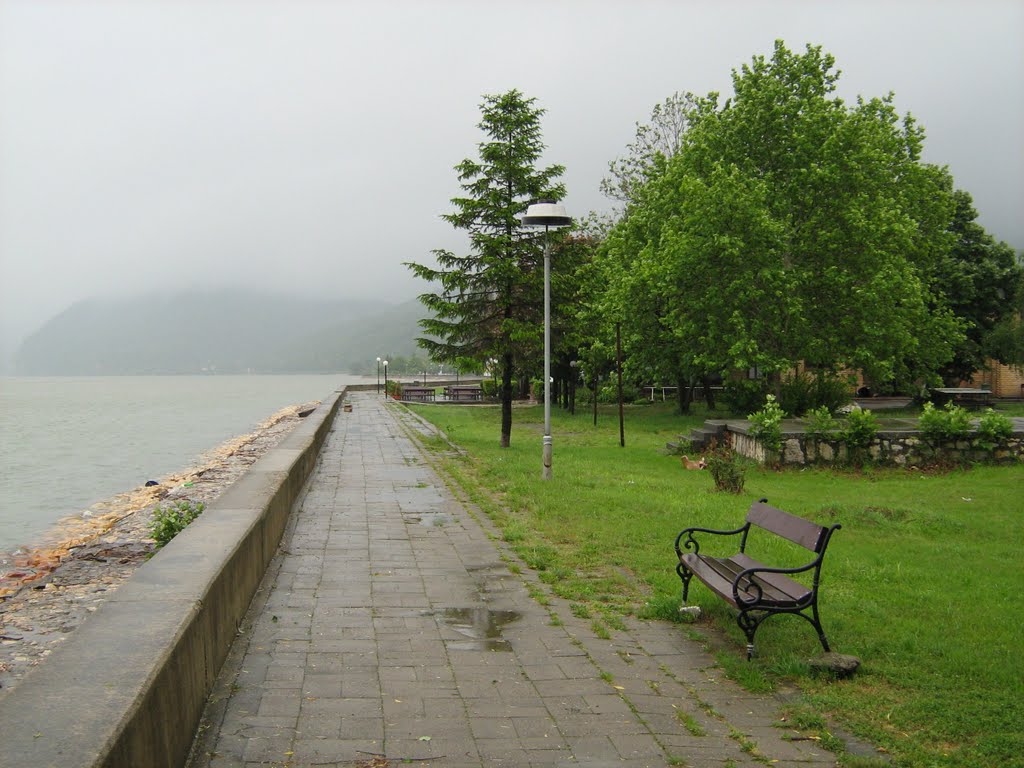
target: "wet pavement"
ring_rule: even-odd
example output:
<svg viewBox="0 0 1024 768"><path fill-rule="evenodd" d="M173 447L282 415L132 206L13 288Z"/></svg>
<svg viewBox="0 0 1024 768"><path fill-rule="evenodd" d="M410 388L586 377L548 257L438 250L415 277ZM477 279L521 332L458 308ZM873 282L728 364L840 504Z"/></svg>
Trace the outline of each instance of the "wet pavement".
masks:
<svg viewBox="0 0 1024 768"><path fill-rule="evenodd" d="M402 407L370 393L351 393L352 412L339 412L312 479L296 505L280 549L253 604L211 698L190 763L191 768L278 766L398 766L666 766L736 768L763 765L835 765L835 756L778 725L779 701L745 692L724 678L711 657L676 624L628 622L627 629L602 640L557 597L544 607L528 594L545 588L534 576L505 548L486 518L447 489L409 434L431 430Z"/></svg>

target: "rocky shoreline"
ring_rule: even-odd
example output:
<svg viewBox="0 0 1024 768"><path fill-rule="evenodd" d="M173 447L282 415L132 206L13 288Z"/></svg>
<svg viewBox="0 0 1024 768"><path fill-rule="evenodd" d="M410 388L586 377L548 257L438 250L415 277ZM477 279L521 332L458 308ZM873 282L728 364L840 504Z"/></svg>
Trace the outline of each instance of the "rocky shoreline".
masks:
<svg viewBox="0 0 1024 768"><path fill-rule="evenodd" d="M27 673L46 658L149 557L155 545L149 530L154 509L179 501L211 503L269 449L282 440L317 403L286 407L258 425L253 432L231 439L201 457L196 467L160 478L157 485L139 487L99 503L75 517L61 521L37 547L17 551L13 557L0 562L0 695L16 686Z"/></svg>

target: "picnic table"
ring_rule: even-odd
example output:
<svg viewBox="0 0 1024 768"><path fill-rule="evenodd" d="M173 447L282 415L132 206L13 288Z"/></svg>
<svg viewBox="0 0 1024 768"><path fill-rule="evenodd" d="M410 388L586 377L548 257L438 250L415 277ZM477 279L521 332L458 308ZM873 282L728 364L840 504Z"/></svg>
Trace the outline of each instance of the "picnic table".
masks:
<svg viewBox="0 0 1024 768"><path fill-rule="evenodd" d="M959 405L964 405L977 407L991 404L992 394L991 389L971 387L944 387L940 388L932 388L933 397L940 406L950 402Z"/></svg>
<svg viewBox="0 0 1024 768"><path fill-rule="evenodd" d="M666 391L674 393L676 392L678 388L674 386L644 386L643 391L647 397L648 400L652 402L655 401L655 395L657 390L660 390L662 402L666 400Z"/></svg>
<svg viewBox="0 0 1024 768"><path fill-rule="evenodd" d="M423 402L435 400L436 394L435 388L431 387L403 385L401 391L401 400Z"/></svg>
<svg viewBox="0 0 1024 768"><path fill-rule="evenodd" d="M445 394L448 399L454 401L478 401L482 399L482 390L480 386L476 385L452 385L445 388Z"/></svg>

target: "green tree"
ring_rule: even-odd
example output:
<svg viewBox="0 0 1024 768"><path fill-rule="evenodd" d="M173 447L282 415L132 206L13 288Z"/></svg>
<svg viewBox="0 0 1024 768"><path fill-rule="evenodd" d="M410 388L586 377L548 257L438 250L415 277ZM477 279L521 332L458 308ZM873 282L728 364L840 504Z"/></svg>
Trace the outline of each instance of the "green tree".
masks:
<svg viewBox="0 0 1024 768"><path fill-rule="evenodd" d="M564 196L564 187L556 181L565 169L557 164L539 170L535 168L543 150L540 120L545 111L516 89L503 94L484 96L479 127L487 138L478 145L479 160L467 159L455 166L464 195L451 200L455 210L442 218L469 235L469 253L461 256L447 250L432 251L438 265L406 264L420 277L441 287L435 293L424 293L419 299L433 314L419 323L428 336L416 340L435 360L451 363L465 358L483 363L495 357L500 365L501 447L510 445L514 377L528 368L539 344L543 284L542 251L535 234L522 230L519 220L531 200L545 198L558 200Z"/></svg>
<svg viewBox="0 0 1024 768"><path fill-rule="evenodd" d="M847 105L833 94L838 77L832 57L809 45L804 54L793 54L779 41L770 60L760 56L733 73L734 96L720 106L717 93L695 101L682 147L646 186L609 240L613 257L631 265L619 278L627 282L643 281L661 294L677 357L689 370L706 371L758 368L772 376L778 389L779 375L802 361L825 369L859 368L876 382L908 381L928 375L948 360L960 335L957 322L930 292L927 281L952 239L947 229L953 207L946 172L920 162L923 133L909 116L900 121L889 96Z"/></svg>
<svg viewBox="0 0 1024 768"><path fill-rule="evenodd" d="M1024 290L1024 271L1010 245L997 241L976 221L977 215L970 193L957 189L953 194L955 209L949 230L956 237L953 246L936 267L936 287L943 295L947 305L965 324L965 338L956 348L954 356L940 371L946 384L953 387L985 367L989 358L1012 364L1019 359L1001 342L1019 323L1021 295Z"/></svg>
<svg viewBox="0 0 1024 768"><path fill-rule="evenodd" d="M600 189L606 197L627 204L631 203L645 184L652 178L664 170L665 163L681 149L692 111L696 104L695 96L688 92L677 92L654 106L649 123L637 123L634 141L626 147L626 154L609 163L609 174L600 182Z"/></svg>

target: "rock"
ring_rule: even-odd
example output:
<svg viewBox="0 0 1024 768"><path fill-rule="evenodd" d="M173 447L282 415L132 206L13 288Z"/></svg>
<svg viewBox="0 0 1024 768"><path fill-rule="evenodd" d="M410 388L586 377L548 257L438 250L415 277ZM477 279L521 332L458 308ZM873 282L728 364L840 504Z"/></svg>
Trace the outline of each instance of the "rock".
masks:
<svg viewBox="0 0 1024 768"><path fill-rule="evenodd" d="M844 678L852 676L859 667L861 663L860 659L854 656L832 652L828 652L807 661L813 675L818 676L826 675L836 678Z"/></svg>

